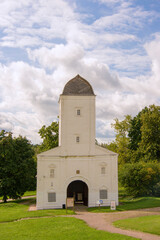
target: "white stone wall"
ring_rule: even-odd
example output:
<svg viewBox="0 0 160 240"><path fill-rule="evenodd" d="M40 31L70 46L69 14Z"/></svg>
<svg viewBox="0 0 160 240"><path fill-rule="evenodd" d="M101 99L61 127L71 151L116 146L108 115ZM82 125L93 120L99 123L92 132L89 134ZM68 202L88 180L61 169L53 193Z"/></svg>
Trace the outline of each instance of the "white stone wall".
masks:
<svg viewBox="0 0 160 240"><path fill-rule="evenodd" d="M105 206L110 205L110 200L115 200L118 205L118 194L117 169L117 155L108 156L94 156L86 157L88 156L68 157L54 157L48 156L44 159L43 157L39 157L38 162L37 190L37 209L58 208L62 208L62 204L65 204L66 200L67 188L69 184L73 181L77 180L81 180L87 184L89 192L88 193L88 207L96 206L96 201L100 199L99 196L99 189L107 189L108 195L107 200L103 201ZM56 202L48 203L48 192L56 192ZM55 174L54 178L50 178L50 171L51 165L55 170ZM101 175L101 169L102 165L106 167L106 173ZM80 170L80 174L76 174L76 170Z"/></svg>
<svg viewBox="0 0 160 240"><path fill-rule="evenodd" d="M90 155L94 154L95 134L95 96L67 96L61 95L60 97L59 104L60 108L59 123L60 127L59 138L59 146L62 146L62 155L78 155L83 153L85 155ZM76 144L76 136L79 136L81 142L77 143ZM78 116L76 111L79 109L80 111L80 116L79 114Z"/></svg>

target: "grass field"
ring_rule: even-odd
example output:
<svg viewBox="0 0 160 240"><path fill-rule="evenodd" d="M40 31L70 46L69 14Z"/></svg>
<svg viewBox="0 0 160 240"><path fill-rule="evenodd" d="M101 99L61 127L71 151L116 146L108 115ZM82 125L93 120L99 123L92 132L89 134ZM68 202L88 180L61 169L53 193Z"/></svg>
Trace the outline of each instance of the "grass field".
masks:
<svg viewBox="0 0 160 240"><path fill-rule="evenodd" d="M58 210L43 210L33 211L29 212L28 209L29 205L35 203L35 198L29 198L29 199L7 202L9 203L0 203L0 239L3 240L9 239L16 240L22 240L20 239L26 240L30 239L31 240L50 240L54 239L59 240L65 239L66 240L99 240L100 237L103 240L130 240L134 238L117 234L114 234L102 231L98 231L87 226L83 221L76 219L68 217L53 217L60 215L66 215L66 211L62 209ZM35 220L34 217L42 217L46 215L46 218L37 218ZM68 214L73 214L72 210L68 210ZM21 220L19 220L23 218L33 218L33 219Z"/></svg>
<svg viewBox="0 0 160 240"><path fill-rule="evenodd" d="M152 197L140 197L142 198L129 199L126 198L122 200L120 200L120 205L118 206L116 211L135 210L138 209L151 208L156 207L160 207L160 198ZM101 206L100 208L98 207L89 208L88 211L91 212L114 212L110 210L110 207L105 207Z"/></svg>
<svg viewBox="0 0 160 240"><path fill-rule="evenodd" d="M100 231L93 229L89 227L81 220L76 219L72 218L58 217L53 218L49 218L26 220L16 222L6 223L0 224L0 239L3 240L9 239L16 240L45 240L53 240L51 239L60 240L100 240L98 239L104 240L108 239L109 240L127 240L136 239L127 236L116 234L112 234L104 231Z"/></svg>
<svg viewBox="0 0 160 240"><path fill-rule="evenodd" d="M36 190L34 191L29 191L25 192L23 196L21 197L32 196L36 195ZM2 197L0 197L0 200L2 200Z"/></svg>
<svg viewBox="0 0 160 240"><path fill-rule="evenodd" d="M28 191L24 193L23 197L26 196L32 196L36 195L36 190L34 191Z"/></svg>
<svg viewBox="0 0 160 240"><path fill-rule="evenodd" d="M128 229L132 229L140 231L149 233L154 234L160 235L160 215L154 215L152 216L147 216L135 218L132 218L121 220L114 222L114 225L117 227Z"/></svg>
<svg viewBox="0 0 160 240"><path fill-rule="evenodd" d="M54 239L59 240L63 239L68 240L80 240L84 239L89 240L99 240L100 237L103 240L119 240L136 239L126 236L117 234L113 234L103 231L99 231L91 228L86 225L83 221L76 219L68 217L54 217L61 215L66 215L66 210L62 209L56 210L48 210L28 211L29 205L33 204L37 200L34 198L28 198L23 200L11 201L7 203L0 203L0 240L7 239L17 240L22 239L35 239L39 240L43 239L48 240ZM119 227L133 229L160 235L160 216L149 216L143 217L136 218L117 221L116 220L115 225ZM131 199L126 197L125 199L121 200L121 205L117 206L117 211L130 210L143 208L160 207L160 198L150 197L144 197L136 199ZM89 208L89 212L107 212L111 211L108 206L99 208ZM37 219L19 220L23 218L35 218ZM74 214L72 210L68 210L68 214ZM37 218L39 217L43 217L45 216L49 218ZM31 195L33 193L25 193Z"/></svg>
<svg viewBox="0 0 160 240"><path fill-rule="evenodd" d="M29 199L14 201L6 203L0 203L0 222L4 222L16 220L21 218L32 217L52 216L59 215L66 215L66 211L64 209L54 210L46 210L30 211L29 213L28 209L30 204L35 203L35 199L33 198L31 198ZM74 214L73 211L69 210L68 209L67 214Z"/></svg>

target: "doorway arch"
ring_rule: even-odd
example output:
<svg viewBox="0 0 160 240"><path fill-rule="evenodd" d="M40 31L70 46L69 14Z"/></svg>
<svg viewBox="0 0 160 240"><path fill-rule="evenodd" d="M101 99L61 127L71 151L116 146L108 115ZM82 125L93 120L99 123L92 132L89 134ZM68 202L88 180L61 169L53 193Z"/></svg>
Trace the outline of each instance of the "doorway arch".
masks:
<svg viewBox="0 0 160 240"><path fill-rule="evenodd" d="M76 180L74 181L73 181L68 185L67 190L67 198L72 197L74 197L75 201L75 204L79 204L77 203L84 204L86 206L88 206L88 187L86 183L80 180Z"/></svg>

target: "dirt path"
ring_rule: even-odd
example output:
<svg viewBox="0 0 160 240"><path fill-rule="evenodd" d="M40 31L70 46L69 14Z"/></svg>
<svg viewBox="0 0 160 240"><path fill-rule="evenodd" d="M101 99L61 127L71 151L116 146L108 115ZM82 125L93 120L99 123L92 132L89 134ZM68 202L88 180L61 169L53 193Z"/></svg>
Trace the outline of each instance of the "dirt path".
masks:
<svg viewBox="0 0 160 240"><path fill-rule="evenodd" d="M83 211L76 211L77 215L73 216L79 219L84 220L89 226L98 230L102 230L114 233L117 233L126 235L144 240L160 240L160 236L155 235L132 230L126 230L118 228L112 225L113 222L117 220L142 216L155 215L159 215L160 213L160 208L157 208L153 209L138 210L132 211L117 212L111 213L91 213Z"/></svg>
<svg viewBox="0 0 160 240"><path fill-rule="evenodd" d="M37 210L37 209L35 204L31 205L30 204L28 211L33 211Z"/></svg>
<svg viewBox="0 0 160 240"><path fill-rule="evenodd" d="M131 230L126 230L114 227L112 223L115 221L127 218L131 218L143 216L156 215L160 215L160 207L156 208L152 208L146 209L127 211L110 213L93 213L87 212L87 208L85 207L77 207L76 210L76 214L78 215L69 215L64 217L74 217L78 219L80 219L86 222L89 226L98 230L102 230L107 231L113 233L117 233L121 234L126 235L144 240L160 240L160 236L155 235L147 233ZM29 211L33 211L36 210L36 206L32 204L29 208Z"/></svg>
<svg viewBox="0 0 160 240"><path fill-rule="evenodd" d="M144 240L160 240L160 236L142 232L131 230L126 230L114 227L112 223L115 221L127 218L131 218L143 216L156 215L160 215L160 207L156 208L152 208L136 210L110 213L93 213L87 212L87 208L86 207L80 208L82 207L78 207L77 209L76 207L76 214L78 215L68 215L68 217L74 217L78 219L80 219L86 222L89 226L98 230L102 230L107 231L113 233L117 233L121 234L126 235ZM36 206L35 204L29 206L29 211L34 211L36 210ZM22 197L22 199L28 198L28 196L25 197ZM29 196L30 197L36 197L34 196Z"/></svg>

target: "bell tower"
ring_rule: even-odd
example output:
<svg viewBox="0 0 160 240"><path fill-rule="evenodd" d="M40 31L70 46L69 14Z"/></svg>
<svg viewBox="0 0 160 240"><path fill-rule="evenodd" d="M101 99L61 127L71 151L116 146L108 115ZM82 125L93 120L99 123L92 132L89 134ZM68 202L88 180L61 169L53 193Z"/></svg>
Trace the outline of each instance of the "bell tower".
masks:
<svg viewBox="0 0 160 240"><path fill-rule="evenodd" d="M93 91L92 86L84 79L78 75L70 80L65 86L62 94L60 95L59 104L60 109L59 114L59 146L61 146L63 155L75 156L76 155L93 155L95 146L95 95Z"/></svg>

